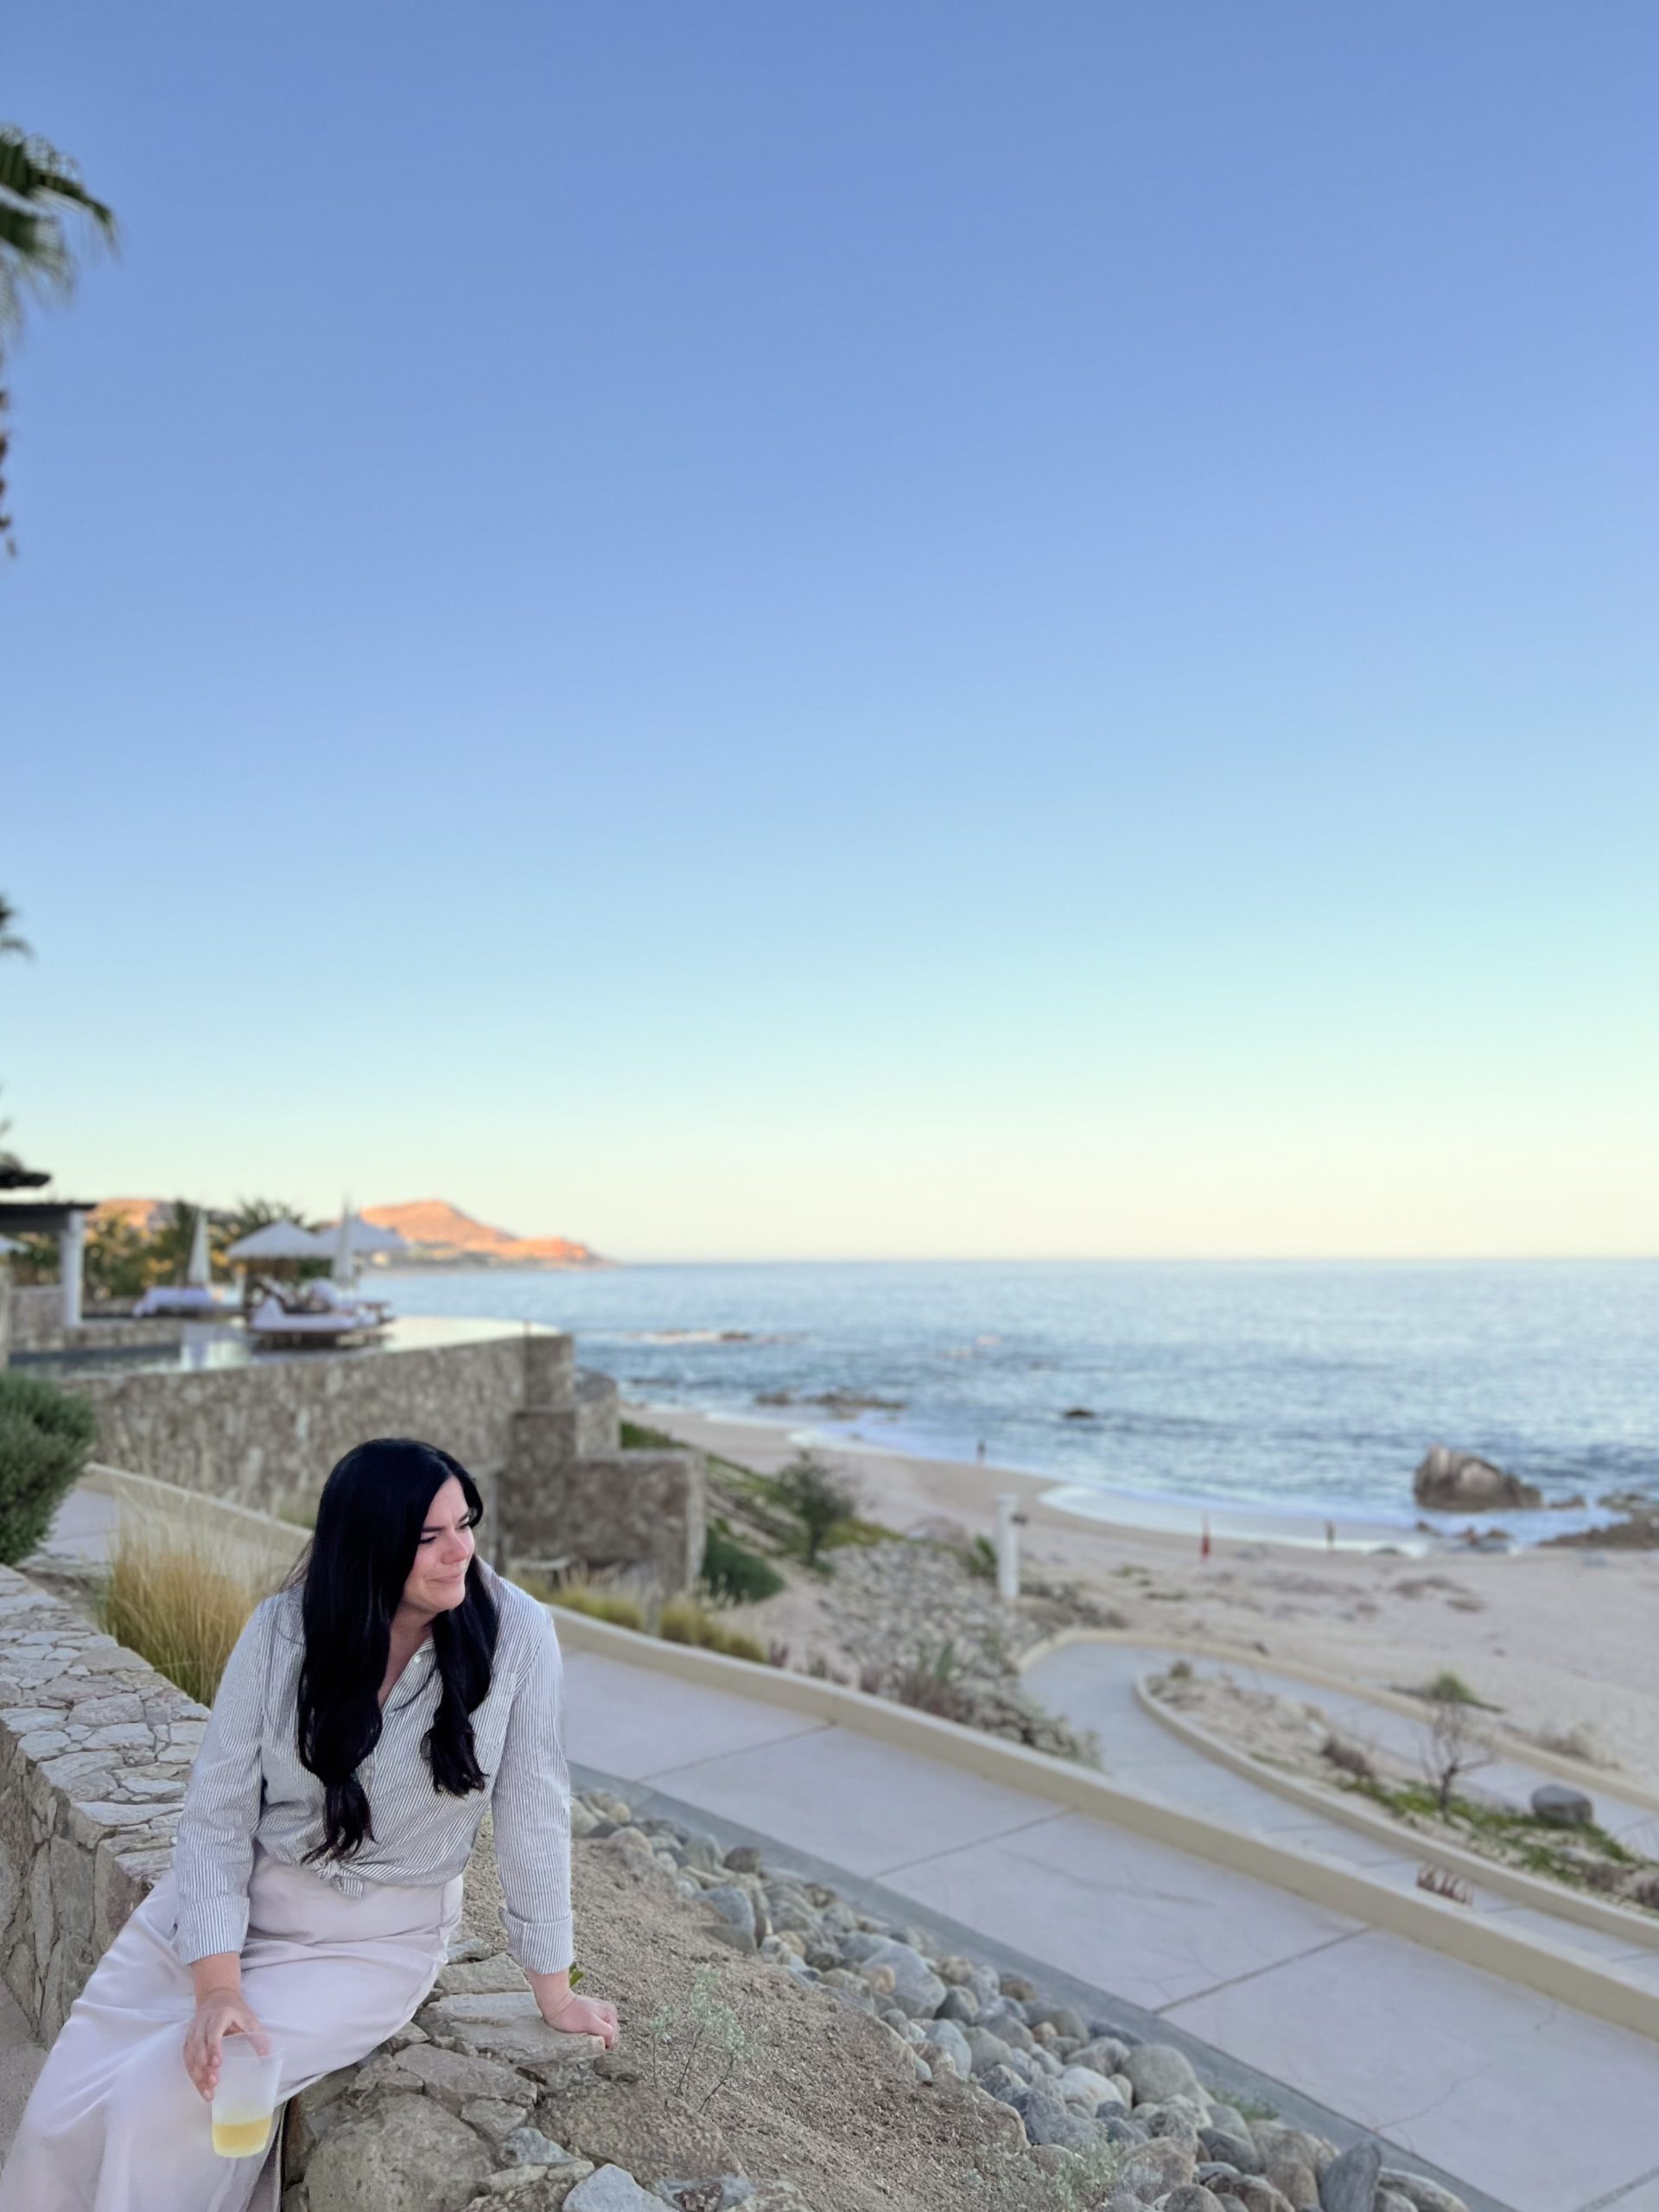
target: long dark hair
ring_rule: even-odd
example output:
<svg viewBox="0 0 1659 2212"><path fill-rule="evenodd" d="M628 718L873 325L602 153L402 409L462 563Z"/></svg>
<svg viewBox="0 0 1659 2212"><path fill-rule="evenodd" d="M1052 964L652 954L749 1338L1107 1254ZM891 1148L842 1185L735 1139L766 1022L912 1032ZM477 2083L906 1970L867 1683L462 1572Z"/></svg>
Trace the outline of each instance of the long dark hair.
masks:
<svg viewBox="0 0 1659 2212"><path fill-rule="evenodd" d="M379 1740L383 1724L378 1693L389 1658L391 1624L415 1560L421 1531L432 1499L450 1478L458 1481L476 1520L483 1503L472 1478L453 1456L429 1444L401 1438L378 1438L353 1447L334 1466L321 1496L314 1541L289 1582L301 1592L305 1649L298 1689L297 1737L301 1761L323 1783L326 1794L326 1836L307 1859L349 1858L373 1834L368 1799L355 1772ZM462 1604L433 1619L431 1635L442 1688L437 1712L422 1745L436 1789L459 1796L486 1786L476 1757L471 1714L489 1691L499 1611L474 1556Z"/></svg>

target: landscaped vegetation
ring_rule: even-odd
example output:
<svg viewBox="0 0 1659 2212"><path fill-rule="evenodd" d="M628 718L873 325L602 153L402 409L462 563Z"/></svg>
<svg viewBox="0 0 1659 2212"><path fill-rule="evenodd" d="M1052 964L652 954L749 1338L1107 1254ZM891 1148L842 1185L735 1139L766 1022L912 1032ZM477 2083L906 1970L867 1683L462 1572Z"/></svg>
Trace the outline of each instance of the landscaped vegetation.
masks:
<svg viewBox="0 0 1659 2212"><path fill-rule="evenodd" d="M119 1530L105 1579L94 1600L101 1627L204 1705L211 1705L231 1650L254 1607L276 1587L277 1577L251 1572L242 1548L201 1535L129 1519Z"/></svg>
<svg viewBox="0 0 1659 2212"><path fill-rule="evenodd" d="M97 1433L96 1414L88 1401L65 1392L42 1378L8 1371L0 1373L0 1564L16 1564L35 1550L48 1534L60 1503L79 1478L89 1459Z"/></svg>

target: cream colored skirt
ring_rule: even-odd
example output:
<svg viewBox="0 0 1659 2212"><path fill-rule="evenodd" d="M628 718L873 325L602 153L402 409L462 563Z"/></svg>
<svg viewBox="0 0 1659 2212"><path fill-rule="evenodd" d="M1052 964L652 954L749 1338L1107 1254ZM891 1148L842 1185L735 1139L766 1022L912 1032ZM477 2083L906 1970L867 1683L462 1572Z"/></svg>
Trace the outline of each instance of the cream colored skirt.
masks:
<svg viewBox="0 0 1659 2212"><path fill-rule="evenodd" d="M185 2073L181 2049L194 2006L193 1979L173 1948L177 1915L170 1872L134 1913L93 1972L48 2055L0 2178L0 2212L276 2212L280 2191L279 2137L266 2160L220 2158L212 2149L210 2109ZM370 1885L359 1898L344 1897L314 1873L259 1855L250 1885L251 1928L242 1954L242 1988L253 2012L285 2053L280 2094L285 2099L334 2069L359 2061L412 2017L430 1990L461 1909L461 1881L431 1886Z"/></svg>

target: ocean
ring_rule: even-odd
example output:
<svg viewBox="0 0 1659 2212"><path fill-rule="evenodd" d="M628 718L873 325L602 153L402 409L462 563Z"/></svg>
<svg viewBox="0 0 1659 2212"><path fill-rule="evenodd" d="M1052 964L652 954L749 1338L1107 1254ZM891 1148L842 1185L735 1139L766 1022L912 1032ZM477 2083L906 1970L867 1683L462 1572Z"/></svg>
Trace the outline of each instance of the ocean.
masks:
<svg viewBox="0 0 1659 2212"><path fill-rule="evenodd" d="M1509 1518L1522 1541L1613 1517L1596 1503L1611 1491L1659 1491L1659 1262L1407 1263L1001 1262L660 1264L591 1271L376 1271L372 1287L405 1313L529 1320L575 1331L582 1363L611 1373L630 1397L708 1413L789 1421L829 1442L970 1460L982 1440L989 1463L1052 1478L1080 1507L1106 1512L1109 1496L1179 1526L1203 1510L1412 1528L1412 1471L1432 1442L1478 1452L1562 1501L1582 1493L1588 1508Z"/></svg>

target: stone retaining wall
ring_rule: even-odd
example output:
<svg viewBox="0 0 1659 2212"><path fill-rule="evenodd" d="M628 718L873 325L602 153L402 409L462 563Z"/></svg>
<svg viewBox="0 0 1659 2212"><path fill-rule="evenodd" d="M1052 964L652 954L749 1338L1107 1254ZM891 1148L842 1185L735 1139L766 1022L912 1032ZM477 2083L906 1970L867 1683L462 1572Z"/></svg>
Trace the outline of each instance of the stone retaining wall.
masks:
<svg viewBox="0 0 1659 2212"><path fill-rule="evenodd" d="M182 1324L162 1318L134 1319L129 1316L91 1314L74 1329L66 1329L62 1321L62 1291L57 1284L21 1286L6 1283L4 1262L0 1261L0 1366L5 1365L10 1354L34 1355L107 1350L118 1352L165 1349L182 1343Z"/></svg>
<svg viewBox="0 0 1659 2212"><path fill-rule="evenodd" d="M133 1653L94 1630L79 1614L10 1569L0 1567L0 1972L41 2042L50 2044L94 1963L169 1861L179 1807L207 1717L204 1709Z"/></svg>
<svg viewBox="0 0 1659 2212"><path fill-rule="evenodd" d="M476 1342L356 1354L324 1351L232 1368L61 1376L65 1385L88 1397L98 1409L99 1460L264 1511L311 1510L329 1469L346 1451L369 1437L388 1434L420 1436L454 1453L483 1483L493 1483L508 1458L512 1414L522 1402L524 1338L505 1334Z"/></svg>

